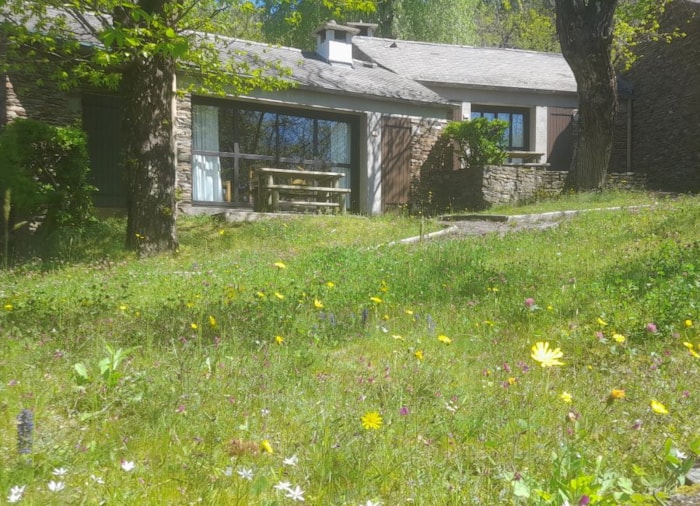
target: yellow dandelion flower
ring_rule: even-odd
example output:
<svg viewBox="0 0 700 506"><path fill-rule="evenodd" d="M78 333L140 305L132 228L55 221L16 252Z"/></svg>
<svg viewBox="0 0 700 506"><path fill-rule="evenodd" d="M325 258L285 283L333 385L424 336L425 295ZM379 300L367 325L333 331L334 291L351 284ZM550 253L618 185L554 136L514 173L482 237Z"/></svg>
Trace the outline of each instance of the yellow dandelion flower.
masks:
<svg viewBox="0 0 700 506"><path fill-rule="evenodd" d="M371 411L364 414L361 418L361 423L363 428L367 430L373 429L374 430L378 430L383 425L383 420L379 412L375 411Z"/></svg>
<svg viewBox="0 0 700 506"><path fill-rule="evenodd" d="M266 297L265 293L261 291L257 291L259 292L256 292L256 296L261 299L265 299Z"/></svg>
<svg viewBox="0 0 700 506"><path fill-rule="evenodd" d="M384 293L385 293L389 290L388 285L386 282L387 281L382 280L380 284L380 291Z"/></svg>
<svg viewBox="0 0 700 506"><path fill-rule="evenodd" d="M597 319L597 323L601 326L607 326L607 322L605 322L602 318L598 317Z"/></svg>
<svg viewBox="0 0 700 506"><path fill-rule="evenodd" d="M626 398L626 393L624 389L612 389L609 395L609 399L612 400L621 400Z"/></svg>
<svg viewBox="0 0 700 506"><path fill-rule="evenodd" d="M279 269L286 269L286 265L282 262L280 261L273 263L273 266Z"/></svg>
<svg viewBox="0 0 700 506"><path fill-rule="evenodd" d="M564 402L568 404L572 403L573 398L571 394L565 391L564 391L560 394L559 398Z"/></svg>
<svg viewBox="0 0 700 506"><path fill-rule="evenodd" d="M451 344L452 340L448 337L446 335L440 334L437 339L441 342L445 344Z"/></svg>
<svg viewBox="0 0 700 506"><path fill-rule="evenodd" d="M335 285L332 281L328 281L324 284L329 288L334 288L335 286Z"/></svg>
<svg viewBox="0 0 700 506"><path fill-rule="evenodd" d="M286 297L282 294L278 292L275 292L274 295L277 299L282 300Z"/></svg>
<svg viewBox="0 0 700 506"><path fill-rule="evenodd" d="M688 349L690 354L696 358L700 358L700 354L696 351L695 352L694 346L692 343L688 342L684 342L683 345Z"/></svg>
<svg viewBox="0 0 700 506"><path fill-rule="evenodd" d="M119 306L119 309L122 311L126 311L128 308L128 306L122 304L122 305Z"/></svg>
<svg viewBox="0 0 700 506"><path fill-rule="evenodd" d="M625 336L618 333L614 333L612 336L612 339L618 343L622 344L623 343L626 341L626 337Z"/></svg>
<svg viewBox="0 0 700 506"><path fill-rule="evenodd" d="M263 440L260 444L260 448L262 452L270 454L274 454L273 449L271 443L267 440Z"/></svg>
<svg viewBox="0 0 700 506"><path fill-rule="evenodd" d="M193 308L195 304L193 304L195 303L190 301L186 303L186 307L189 308Z"/></svg>
<svg viewBox="0 0 700 506"><path fill-rule="evenodd" d="M416 350L414 354L416 358L420 361L421 361L424 359L424 355L422 350Z"/></svg>
<svg viewBox="0 0 700 506"><path fill-rule="evenodd" d="M208 318L210 326L214 328L217 326L217 322L214 316L210 315L209 316Z"/></svg>
<svg viewBox="0 0 700 506"><path fill-rule="evenodd" d="M369 298L371 299L370 300L376 304L380 304L382 301L382 299L378 297L374 296Z"/></svg>
<svg viewBox="0 0 700 506"><path fill-rule="evenodd" d="M532 351L531 356L535 361L539 362L542 367L549 367L557 365L565 365L559 359L563 357L563 353L559 348L551 349L548 342L537 342L532 347Z"/></svg>
<svg viewBox="0 0 700 506"><path fill-rule="evenodd" d="M198 325L194 322L190 324L190 326L193 330L197 330L198 329Z"/></svg>
<svg viewBox="0 0 700 506"><path fill-rule="evenodd" d="M283 344L285 340L284 339L282 336L277 335L275 338L276 343L279 345Z"/></svg>
<svg viewBox="0 0 700 506"><path fill-rule="evenodd" d="M220 236L221 236L225 235L225 231L224 229L220 229L222 230L218 230L220 231L218 232Z"/></svg>
<svg viewBox="0 0 700 506"><path fill-rule="evenodd" d="M651 408L654 413L659 414L669 414L669 412L665 406L660 402L656 400L651 400L650 405Z"/></svg>
<svg viewBox="0 0 700 506"><path fill-rule="evenodd" d="M507 380L508 385L512 386L516 384L517 383L517 379L514 377L509 377Z"/></svg>
<svg viewBox="0 0 700 506"><path fill-rule="evenodd" d="M319 309L323 308L324 306L322 302L318 299L314 299L314 308Z"/></svg>
<svg viewBox="0 0 700 506"><path fill-rule="evenodd" d="M8 303L4 305L4 309L7 311L12 311L13 309L13 305L9 303Z"/></svg>
<svg viewBox="0 0 700 506"><path fill-rule="evenodd" d="M408 309L404 310L404 312L406 315L412 316L415 313L412 310Z"/></svg>
<svg viewBox="0 0 700 506"><path fill-rule="evenodd" d="M684 325L687 327L692 327L693 325L693 321L689 319L687 319L684 321Z"/></svg>

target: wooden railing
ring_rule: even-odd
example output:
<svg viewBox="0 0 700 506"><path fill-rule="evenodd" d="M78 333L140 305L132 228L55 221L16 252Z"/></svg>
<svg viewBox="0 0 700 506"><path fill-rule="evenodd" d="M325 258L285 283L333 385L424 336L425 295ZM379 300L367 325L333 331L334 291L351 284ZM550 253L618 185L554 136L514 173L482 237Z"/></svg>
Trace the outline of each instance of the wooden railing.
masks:
<svg viewBox="0 0 700 506"><path fill-rule="evenodd" d="M339 180L346 176L342 173L269 168L260 168L256 170L258 178L258 198L256 204L256 209L262 212L277 212L284 209L332 209L344 214L346 206L346 196L350 193L351 189L339 187Z"/></svg>

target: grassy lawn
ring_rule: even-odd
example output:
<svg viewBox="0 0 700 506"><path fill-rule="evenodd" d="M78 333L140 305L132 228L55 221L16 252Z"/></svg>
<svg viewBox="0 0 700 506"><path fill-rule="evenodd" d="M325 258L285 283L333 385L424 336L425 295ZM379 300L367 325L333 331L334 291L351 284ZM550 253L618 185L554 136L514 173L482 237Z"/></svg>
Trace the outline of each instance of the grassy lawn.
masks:
<svg viewBox="0 0 700 506"><path fill-rule="evenodd" d="M172 504L281 505L302 501L313 505L580 504L657 504L682 483L686 467L700 450L700 306L700 201L685 197L640 209L585 213L545 231L389 245L394 240L437 229L437 224L408 218L306 217L231 225L208 218L189 218L180 222L180 254L138 261L119 249L122 222L108 221L66 250L63 261L28 263L0 273L0 498L27 504ZM23 409L31 410L33 432L23 422L26 437L18 442L17 418ZM535 343L545 343L562 354L532 353ZM577 198L557 201L558 210L576 207Z"/></svg>

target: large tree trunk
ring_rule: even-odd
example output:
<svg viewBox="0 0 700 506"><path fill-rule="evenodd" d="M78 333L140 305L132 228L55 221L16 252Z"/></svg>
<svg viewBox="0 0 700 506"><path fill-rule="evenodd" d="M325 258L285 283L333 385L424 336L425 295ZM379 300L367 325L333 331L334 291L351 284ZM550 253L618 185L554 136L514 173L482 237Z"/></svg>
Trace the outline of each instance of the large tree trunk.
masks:
<svg viewBox="0 0 700 506"><path fill-rule="evenodd" d="M604 184L613 141L614 119L617 109L617 86L611 56L615 10L617 6L617 0L556 0L557 28L563 55L573 71L577 83L579 103L579 130L574 149L567 185L576 190L600 189Z"/></svg>
<svg viewBox="0 0 700 506"><path fill-rule="evenodd" d="M175 187L176 169L174 131L174 87L175 61L171 55L156 52L149 55L136 54L123 73L121 89L125 105L123 124L125 150L123 158L127 177L128 201L127 246L138 250L139 254L145 256L164 251L175 251L178 247L175 220ZM146 2L151 9L162 9L167 0Z"/></svg>

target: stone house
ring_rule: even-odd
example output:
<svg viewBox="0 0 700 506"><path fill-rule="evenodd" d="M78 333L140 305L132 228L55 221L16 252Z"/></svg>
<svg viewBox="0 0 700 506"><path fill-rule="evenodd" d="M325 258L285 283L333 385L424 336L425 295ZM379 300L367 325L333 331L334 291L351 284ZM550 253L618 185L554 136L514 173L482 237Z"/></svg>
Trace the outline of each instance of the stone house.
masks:
<svg viewBox="0 0 700 506"><path fill-rule="evenodd" d="M631 123L629 149L629 155L634 172L647 174L649 188L677 192L700 192L700 142L697 137L700 130L700 6L700 0L674 0L667 8L660 22L662 32L670 33L677 29L686 34L683 38L674 38L671 43L660 41L641 44L636 50L638 59L629 71L621 76L631 87L632 99L629 114ZM613 158L622 159L619 148L613 154Z"/></svg>
<svg viewBox="0 0 700 506"><path fill-rule="evenodd" d="M310 52L217 36L222 56L232 50L238 57L288 68L294 87L281 91L257 91L245 96L214 97L190 94L179 96L176 103L177 179L178 208L183 212L207 212L224 208L248 210L254 207L253 174L257 167L298 168L344 172L343 185L351 190L348 206L356 213L375 214L411 204L412 186L432 153L442 127L451 118L495 117L509 120L509 148L516 152L528 152L553 169L569 167L571 141L571 121L576 103L575 80L561 55L500 49L471 48L372 38L372 25L357 23L344 26L329 21L316 30L317 50ZM125 207L125 182L119 163L121 121L119 97L91 89L63 93L45 80L38 85L37 76L3 75L0 90L0 125L23 116L62 124L80 119L88 137L97 194L96 205L103 207ZM85 26L75 26L78 39L95 44ZM68 22L90 18L85 12ZM178 75L179 84L187 83L187 76ZM511 162L526 162L515 155Z"/></svg>
<svg viewBox="0 0 700 506"><path fill-rule="evenodd" d="M547 163L552 170L568 170L571 158L572 136L572 122L578 101L576 83L572 72L561 54L498 48L486 48L385 39L359 35L352 40L357 58L373 62L402 76L421 83L455 105L459 118L467 119L481 117L504 119L511 125L507 133L508 150L529 152L540 154L528 159L515 161Z"/></svg>

